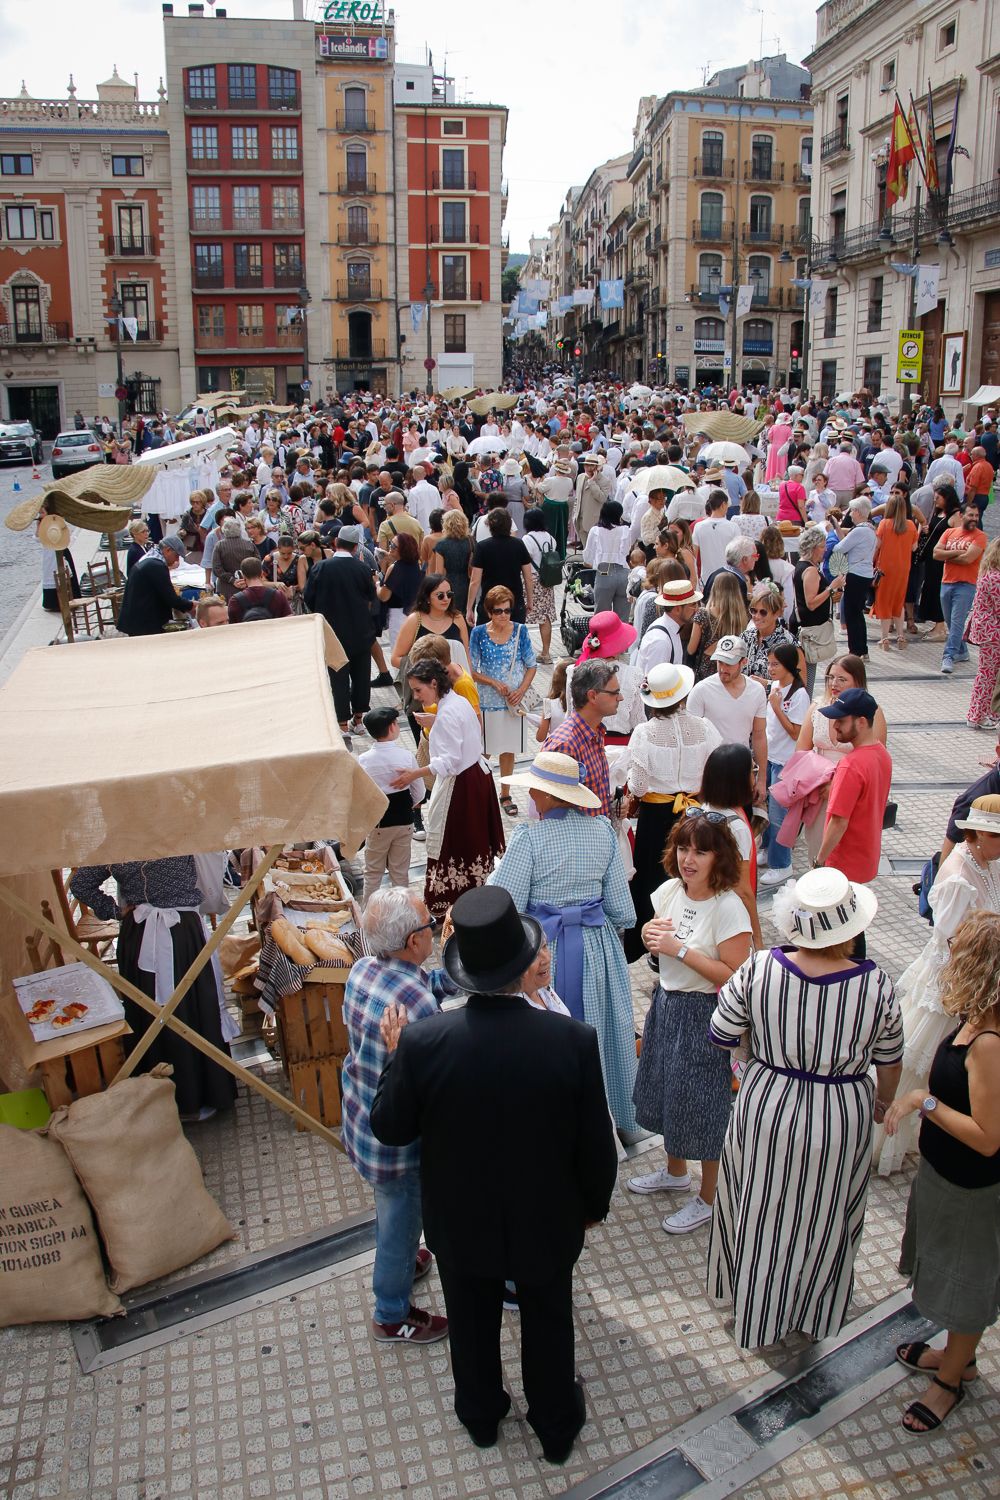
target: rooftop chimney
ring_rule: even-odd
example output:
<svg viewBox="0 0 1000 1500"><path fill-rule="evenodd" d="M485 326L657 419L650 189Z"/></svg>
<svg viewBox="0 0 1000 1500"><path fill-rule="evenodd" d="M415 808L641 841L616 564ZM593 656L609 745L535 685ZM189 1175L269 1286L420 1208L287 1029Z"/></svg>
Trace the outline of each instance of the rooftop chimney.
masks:
<svg viewBox="0 0 1000 1500"><path fill-rule="evenodd" d="M200 16L204 16L204 5L200 3L189 3L188 8L189 17Z"/></svg>
<svg viewBox="0 0 1000 1500"><path fill-rule="evenodd" d="M162 3L162 12L165 16L173 14L173 3Z"/></svg>

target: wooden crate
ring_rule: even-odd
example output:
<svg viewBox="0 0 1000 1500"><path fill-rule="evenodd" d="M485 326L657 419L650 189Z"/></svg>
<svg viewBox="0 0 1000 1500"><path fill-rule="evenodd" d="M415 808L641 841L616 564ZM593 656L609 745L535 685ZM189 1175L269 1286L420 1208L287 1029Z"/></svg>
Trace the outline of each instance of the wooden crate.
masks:
<svg viewBox="0 0 1000 1500"><path fill-rule="evenodd" d="M54 1110L77 1099L101 1092L108 1087L124 1061L123 1039L119 1036L40 1062L42 1084L50 1106Z"/></svg>
<svg viewBox="0 0 1000 1500"><path fill-rule="evenodd" d="M286 1064L292 1100L314 1118L327 1126L337 1126L341 1120L341 1069L346 1057L334 1055ZM300 1131L308 1128L296 1121L296 1128Z"/></svg>
<svg viewBox="0 0 1000 1500"><path fill-rule="evenodd" d="M339 982L308 983L299 990L281 998L278 1005L278 1026L282 1058L287 1070L293 1064L334 1057L343 1058L349 1051L347 1031L343 1019L344 982Z"/></svg>

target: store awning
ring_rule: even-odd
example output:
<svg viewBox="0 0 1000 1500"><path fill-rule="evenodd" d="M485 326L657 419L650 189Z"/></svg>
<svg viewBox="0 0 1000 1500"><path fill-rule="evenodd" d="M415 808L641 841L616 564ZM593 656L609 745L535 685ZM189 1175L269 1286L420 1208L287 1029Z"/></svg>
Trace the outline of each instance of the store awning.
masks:
<svg viewBox="0 0 1000 1500"><path fill-rule="evenodd" d="M982 385L972 394L964 399L965 403L979 405L991 405L995 403L1000 403L1000 386Z"/></svg>
<svg viewBox="0 0 1000 1500"><path fill-rule="evenodd" d="M333 708L326 665L345 661L339 642L321 616L306 616L140 638L106 640L29 651L0 692L0 827L0 877L80 865L148 859L228 848L336 838L353 855L387 806L386 799L344 746Z"/></svg>
<svg viewBox="0 0 1000 1500"><path fill-rule="evenodd" d="M204 454L242 445L241 435L233 428L227 426L217 430L154 449L149 449L134 460L133 466L148 465L159 466L200 453Z"/></svg>

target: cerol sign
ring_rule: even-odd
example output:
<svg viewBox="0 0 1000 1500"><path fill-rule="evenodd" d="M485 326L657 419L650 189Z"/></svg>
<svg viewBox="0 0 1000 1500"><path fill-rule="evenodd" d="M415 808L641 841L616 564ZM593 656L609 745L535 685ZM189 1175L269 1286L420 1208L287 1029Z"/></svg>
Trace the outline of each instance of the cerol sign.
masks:
<svg viewBox="0 0 1000 1500"><path fill-rule="evenodd" d="M353 22L381 24L385 22L385 14L383 0L328 0L323 13L323 21L344 23Z"/></svg>

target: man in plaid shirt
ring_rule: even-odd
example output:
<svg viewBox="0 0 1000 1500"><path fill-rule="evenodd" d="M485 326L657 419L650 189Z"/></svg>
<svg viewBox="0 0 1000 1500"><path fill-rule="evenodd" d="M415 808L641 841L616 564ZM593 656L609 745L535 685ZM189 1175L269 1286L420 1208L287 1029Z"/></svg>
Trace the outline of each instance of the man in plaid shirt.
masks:
<svg viewBox="0 0 1000 1500"><path fill-rule="evenodd" d="M410 1301L414 1281L429 1273L434 1257L419 1245L422 1228L419 1143L399 1148L382 1145L371 1132L370 1109L388 1055L378 1027L388 1005L403 1006L411 1023L438 1013L438 1000L460 992L443 969L426 972L422 967L431 954L434 924L423 901L407 889L392 887L373 893L362 920L366 943L373 954L354 963L345 989L344 1014L351 1049L342 1072L343 1112L341 1136L348 1156L357 1171L374 1189L376 1220L376 1250L372 1277L375 1302L373 1329L377 1341L431 1343L446 1337L448 1320L414 1307Z"/></svg>
<svg viewBox="0 0 1000 1500"><path fill-rule="evenodd" d="M570 683L574 711L545 739L542 749L568 755L583 767L582 782L602 801L599 809L583 809L593 815L611 816L610 778L602 720L616 713L622 696L615 663L596 658L575 666Z"/></svg>

